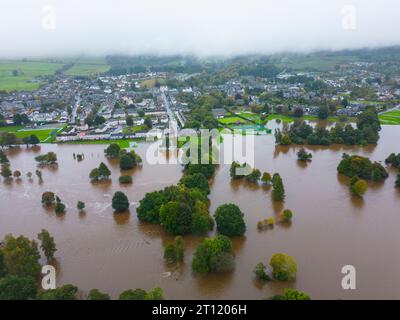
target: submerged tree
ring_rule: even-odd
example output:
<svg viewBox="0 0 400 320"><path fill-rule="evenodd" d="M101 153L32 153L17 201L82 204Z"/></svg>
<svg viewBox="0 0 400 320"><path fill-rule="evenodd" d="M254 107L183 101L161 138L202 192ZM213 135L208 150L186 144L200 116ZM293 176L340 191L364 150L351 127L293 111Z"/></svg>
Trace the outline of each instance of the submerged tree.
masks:
<svg viewBox="0 0 400 320"><path fill-rule="evenodd" d="M275 201L283 201L285 197L285 191L283 183L281 176L277 173L276 172L273 176L272 181L272 185L273 189L272 192L272 196Z"/></svg>
<svg viewBox="0 0 400 320"><path fill-rule="evenodd" d="M57 251L56 246L54 239L47 230L43 229L40 232L37 237L41 242L40 248L41 248L48 261L51 261L54 257L54 253Z"/></svg>

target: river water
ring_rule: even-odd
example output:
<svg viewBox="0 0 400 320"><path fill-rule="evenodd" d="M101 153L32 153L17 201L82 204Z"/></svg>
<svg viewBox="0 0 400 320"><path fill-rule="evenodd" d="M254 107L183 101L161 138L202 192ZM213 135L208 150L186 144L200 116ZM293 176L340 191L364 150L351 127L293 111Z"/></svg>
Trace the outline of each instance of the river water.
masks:
<svg viewBox="0 0 400 320"><path fill-rule="evenodd" d="M191 260L196 244L202 241L202 237L186 236L186 249L185 264L175 267L164 265L163 248L171 238L157 226L138 222L135 210L138 202L146 193L178 182L182 174L181 165L152 165L144 162L143 167L131 171L134 182L129 186L119 186L120 171L117 162L104 159L104 145L44 145L34 148L21 148L8 151L12 169L23 171L22 181L6 182L0 180L0 238L9 233L34 237L44 227L54 236L57 246L57 285L72 283L80 288L83 297L92 287L107 292L115 299L123 290L140 287L146 290L157 286L162 287L168 299L256 299L281 293L284 287L293 287L306 291L312 298L327 299L400 299L400 192L393 187L397 171L390 169L390 177L383 183L372 183L363 200L352 197L348 191L347 179L337 175L336 169L343 152L367 156L376 161L383 161L392 152L400 152L400 127L384 125L378 146L358 147L307 147L313 155L313 162L306 164L298 164L296 153L300 147L276 146L272 135L255 136L255 166L262 171L279 172L285 184L286 198L284 205L272 202L269 188L230 180L229 165L220 165L211 183L210 210L212 214L219 205L230 202L237 204L245 214L247 229L244 237L233 239L236 267L232 273L201 276L191 273ZM261 285L254 280L253 269L258 262L268 263L272 253L284 252L294 256L299 266L297 281L290 283L273 282ZM36 171L35 156L48 151L56 152L59 159L58 169L43 168L43 183L39 184L35 176L31 182L24 174ZM294 214L292 225L278 225L272 230L258 231L256 222L276 215L284 208L290 208ZM67 213L61 217L41 207L41 194L45 191L55 191L67 206ZM90 184L88 173L102 161L108 164L112 172L112 183L96 185ZM118 190L125 192L131 202L130 214L114 215L111 206L111 196ZM343 265L354 265L357 273L356 290L343 290L341 286ZM79 214L75 207L78 200L86 202L86 214ZM144 159L149 144L142 143L135 149ZM73 153L85 153L85 160L78 162L73 159Z"/></svg>

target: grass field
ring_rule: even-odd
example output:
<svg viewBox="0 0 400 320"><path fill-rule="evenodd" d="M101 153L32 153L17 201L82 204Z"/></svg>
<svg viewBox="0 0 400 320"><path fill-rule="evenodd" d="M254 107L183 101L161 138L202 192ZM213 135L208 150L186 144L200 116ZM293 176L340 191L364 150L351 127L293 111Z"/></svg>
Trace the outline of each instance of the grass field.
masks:
<svg viewBox="0 0 400 320"><path fill-rule="evenodd" d="M137 125L139 126L126 127L123 129L123 133L126 134L130 134L128 133L132 134L138 132L136 131L146 130L149 128L145 125Z"/></svg>
<svg viewBox="0 0 400 320"><path fill-rule="evenodd" d="M233 116L231 117L227 117L219 119L217 120L221 123L226 125L239 123L242 124L247 124L250 122L238 117Z"/></svg>
<svg viewBox="0 0 400 320"><path fill-rule="evenodd" d="M122 148L128 148L130 142L134 142L146 140L143 138L138 139L120 140L89 140L73 141L62 143L65 144L73 144L92 145L96 144L99 145L108 145L112 143L116 143L117 144Z"/></svg>
<svg viewBox="0 0 400 320"><path fill-rule="evenodd" d="M150 79L144 80L140 82L140 86L143 87L150 88L155 86L157 80L161 85L164 85L166 81L162 78L154 78Z"/></svg>
<svg viewBox="0 0 400 320"><path fill-rule="evenodd" d="M40 81L34 79L35 77L40 76L52 75L59 69L64 65L62 63L58 63L39 61L4 61L0 61L0 90L10 91L17 90L34 90L38 88L40 84Z"/></svg>
<svg viewBox="0 0 400 320"><path fill-rule="evenodd" d="M106 62L104 58L81 58L73 62L75 64L69 69L65 72L66 75L77 76L88 76L95 75L107 72L110 68L110 66L106 64Z"/></svg>
<svg viewBox="0 0 400 320"><path fill-rule="evenodd" d="M15 134L17 138L22 139L29 136L34 135L38 137L41 142L45 142L49 143L53 142L58 132L62 130L62 128L33 129L27 129L25 130L23 126L8 126L6 127L0 127L0 132L11 132Z"/></svg>
<svg viewBox="0 0 400 320"><path fill-rule="evenodd" d="M381 124L394 125L400 125L400 110L393 110L380 115L379 116L379 117Z"/></svg>

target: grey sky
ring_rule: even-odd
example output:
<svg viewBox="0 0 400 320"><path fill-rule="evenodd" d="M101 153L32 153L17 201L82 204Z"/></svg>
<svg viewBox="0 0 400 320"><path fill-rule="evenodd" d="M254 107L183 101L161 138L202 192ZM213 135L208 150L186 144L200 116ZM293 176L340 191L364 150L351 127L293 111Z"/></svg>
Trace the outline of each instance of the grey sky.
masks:
<svg viewBox="0 0 400 320"><path fill-rule="evenodd" d="M325 49L335 49L400 45L400 21L399 17L400 1L394 0L203 0L1 0L0 9L0 57L13 57L91 55L102 55L116 53L130 54L145 53L161 54L188 53L202 55L216 55L254 53L272 53L284 51L307 51Z"/></svg>

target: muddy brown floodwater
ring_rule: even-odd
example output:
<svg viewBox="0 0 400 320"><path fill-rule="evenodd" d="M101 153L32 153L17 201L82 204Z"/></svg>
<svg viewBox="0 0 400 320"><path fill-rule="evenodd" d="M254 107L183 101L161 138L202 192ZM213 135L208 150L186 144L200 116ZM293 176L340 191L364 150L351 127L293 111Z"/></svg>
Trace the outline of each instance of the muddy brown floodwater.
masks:
<svg viewBox="0 0 400 320"><path fill-rule="evenodd" d="M276 226L273 230L257 231L257 221L276 215L284 208L271 200L271 192L268 188L251 186L243 182L230 182L229 165L220 165L211 184L211 213L220 205L229 202L237 204L245 214L247 229L245 237L233 239L236 265L232 273L201 276L191 273L191 261L195 246L202 238L193 236L185 237L187 247L184 266L174 268L163 263L163 247L170 238L158 226L139 223L135 210L138 202L146 193L178 182L182 174L180 165L151 165L145 162L142 168L131 171L134 183L127 187L118 185L119 170L118 163L103 158L104 145L44 145L31 149L21 148L8 151L12 169L23 171L22 182L0 182L0 238L9 233L34 237L43 228L48 229L55 238L58 250L56 256L58 263L57 285L71 283L79 286L83 295L93 288L108 292L115 299L122 290L140 287L146 289L158 286L163 288L167 299L257 299L279 293L286 287L293 287L306 291L312 298L335 299L377 298L400 299L400 192L393 187L397 171L391 169L389 178L383 183L371 184L363 200L353 198L349 193L346 179L337 175L336 168L343 152L367 156L376 161L383 161L392 152L400 152L400 127L384 126L378 146L309 148L313 155L313 161L307 165L298 164L296 154L300 147L276 147L272 136L255 136L255 166L262 171L279 172L285 184L286 196L284 207L293 210L294 216L291 226ZM284 252L294 256L299 266L296 283L271 282L262 286L255 282L252 270L259 261L268 262L272 253ZM35 176L30 183L25 174L36 170L34 158L37 153L55 151L59 159L58 169L43 169L43 184L39 184ZM39 202L44 191L55 191L67 205L67 213L61 217L45 210ZM112 184L91 185L87 174L102 161L107 162L112 172ZM131 202L131 214L114 215L111 206L111 197L116 190L124 190ZM341 267L349 264L355 266L357 273L357 290L344 291L341 287ZM76 208L77 200L85 201L87 207L85 214L79 214ZM147 144L142 142L136 150L145 159ZM85 153L85 161L79 162L73 159L73 153Z"/></svg>

